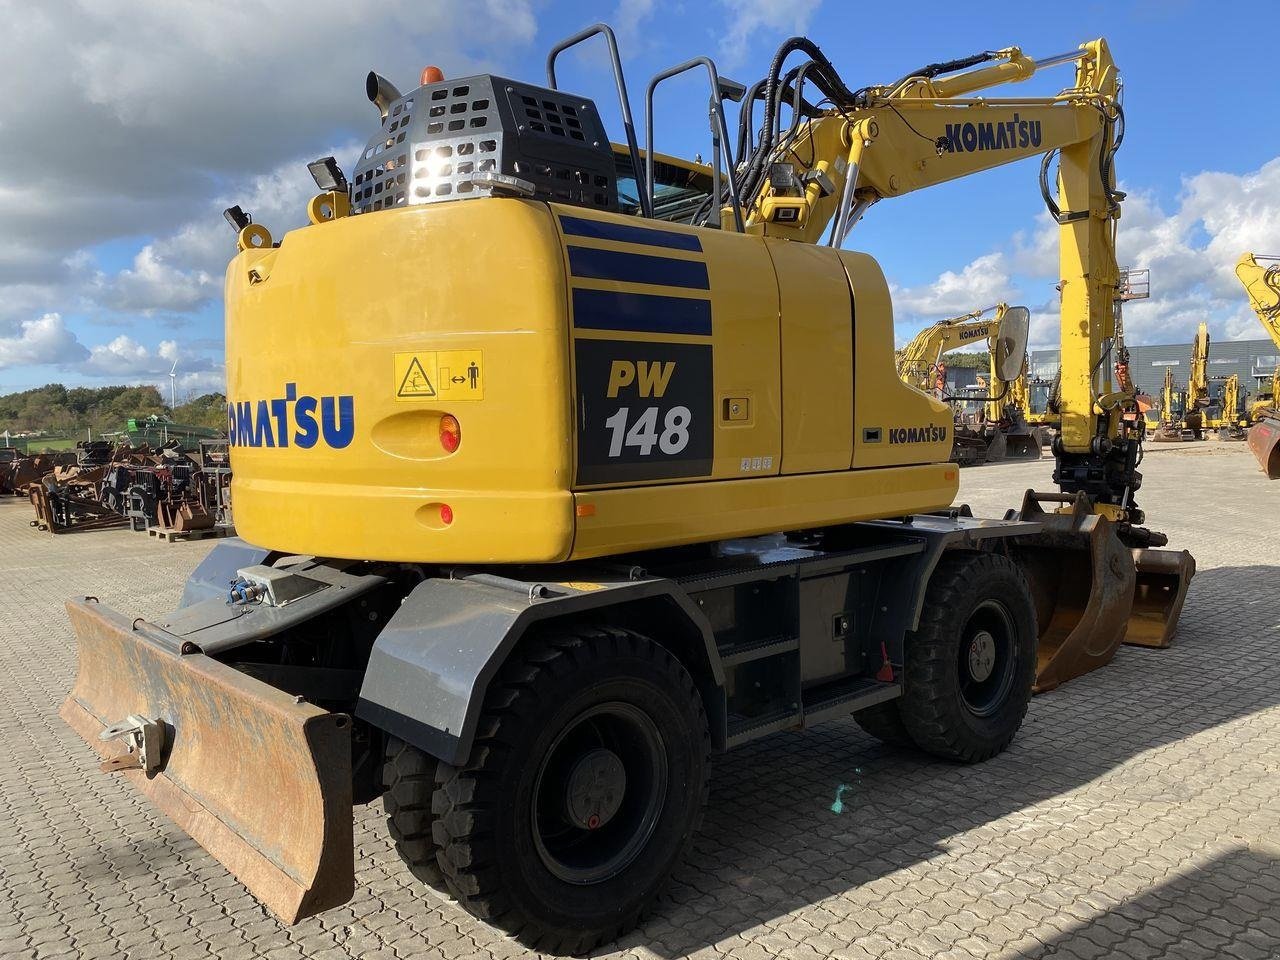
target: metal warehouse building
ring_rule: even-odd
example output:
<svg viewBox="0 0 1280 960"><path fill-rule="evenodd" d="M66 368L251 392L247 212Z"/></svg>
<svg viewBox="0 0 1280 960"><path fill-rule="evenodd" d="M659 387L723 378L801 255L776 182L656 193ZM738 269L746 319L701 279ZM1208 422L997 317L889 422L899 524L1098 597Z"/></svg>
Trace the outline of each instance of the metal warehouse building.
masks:
<svg viewBox="0 0 1280 960"><path fill-rule="evenodd" d="M1208 375L1211 381L1237 374L1242 387L1252 394L1257 388L1258 378L1270 379L1280 359L1276 347L1270 340L1210 341ZM1162 389L1166 368L1172 368L1177 389L1186 389L1192 348L1190 343L1130 347L1130 372L1139 391L1155 395ZM1060 351L1056 349L1032 350L1030 357L1030 371L1032 376L1050 379L1056 374L1060 361Z"/></svg>

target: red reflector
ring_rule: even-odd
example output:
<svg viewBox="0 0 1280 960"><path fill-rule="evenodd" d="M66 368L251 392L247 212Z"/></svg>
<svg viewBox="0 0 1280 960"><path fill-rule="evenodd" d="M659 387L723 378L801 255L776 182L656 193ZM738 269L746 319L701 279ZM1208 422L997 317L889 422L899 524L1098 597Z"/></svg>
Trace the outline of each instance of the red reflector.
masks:
<svg viewBox="0 0 1280 960"><path fill-rule="evenodd" d="M459 448L461 439L460 425L454 416L446 414L440 419L440 441L443 448L447 453L453 453Z"/></svg>
<svg viewBox="0 0 1280 960"><path fill-rule="evenodd" d="M452 523L454 518L452 508L447 504L441 504L439 511L440 519L443 524L448 525Z"/></svg>

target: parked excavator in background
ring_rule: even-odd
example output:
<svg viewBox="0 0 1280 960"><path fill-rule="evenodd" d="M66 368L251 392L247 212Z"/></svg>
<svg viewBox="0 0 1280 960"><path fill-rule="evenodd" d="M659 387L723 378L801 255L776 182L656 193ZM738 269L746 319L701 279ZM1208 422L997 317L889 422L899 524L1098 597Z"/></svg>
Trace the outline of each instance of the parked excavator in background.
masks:
<svg viewBox="0 0 1280 960"><path fill-rule="evenodd" d="M1181 442L1183 438L1183 415L1184 405L1183 394L1177 391L1172 368L1166 366L1162 388L1158 422L1154 427L1152 439L1158 442Z"/></svg>
<svg viewBox="0 0 1280 960"><path fill-rule="evenodd" d="M965 466L1011 459L1039 459L1042 438L1028 425L1024 412L1027 407L1025 346L1029 330L1030 314L1027 308L1001 303L937 322L917 333L900 354L897 371L902 381L952 405L953 441L951 460ZM988 374L973 392L948 394L945 355L955 348L983 343L987 346ZM1024 356L1020 375L1012 380L1001 379L1000 370L1005 358L1020 345Z"/></svg>
<svg viewBox="0 0 1280 960"><path fill-rule="evenodd" d="M1218 439L1245 441L1250 421L1242 396L1238 374L1232 374L1223 380L1220 393L1215 397L1217 416L1210 419L1209 426L1217 431Z"/></svg>
<svg viewBox="0 0 1280 960"><path fill-rule="evenodd" d="M1244 287L1259 322L1280 351L1280 257L1244 253L1236 265L1236 275ZM1271 379L1270 399L1266 400L1259 396L1250 411L1251 425L1248 432L1249 447L1269 479L1280 479L1280 364Z"/></svg>

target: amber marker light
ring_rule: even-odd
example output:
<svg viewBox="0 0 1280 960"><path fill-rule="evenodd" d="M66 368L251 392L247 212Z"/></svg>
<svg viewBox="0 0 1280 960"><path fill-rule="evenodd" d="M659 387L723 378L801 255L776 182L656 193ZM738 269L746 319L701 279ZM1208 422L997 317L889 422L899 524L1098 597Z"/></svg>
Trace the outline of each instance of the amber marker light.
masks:
<svg viewBox="0 0 1280 960"><path fill-rule="evenodd" d="M439 427L439 433L441 445L446 452L451 454L457 451L461 442L461 430L459 422L453 415L446 414L441 417Z"/></svg>

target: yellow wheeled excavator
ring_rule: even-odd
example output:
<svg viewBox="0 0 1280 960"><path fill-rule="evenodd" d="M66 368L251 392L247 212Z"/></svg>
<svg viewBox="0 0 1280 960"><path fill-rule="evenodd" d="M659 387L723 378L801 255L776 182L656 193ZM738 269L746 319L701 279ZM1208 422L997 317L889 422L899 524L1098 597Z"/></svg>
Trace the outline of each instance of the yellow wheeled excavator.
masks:
<svg viewBox="0 0 1280 960"><path fill-rule="evenodd" d="M913 69L892 83L852 90L810 39L786 40L758 83L731 84L703 57L660 73L646 87L646 152L640 153L612 31L600 24L554 47L544 85L484 74L451 80L432 66L407 93L373 73L365 89L380 119L349 180L334 157L314 162L310 224L276 239L238 206L225 212L240 240L226 275L228 415L239 539L221 542L189 578L180 608L153 621L118 614L90 597L68 603L80 653L77 680L61 714L104 758L222 862L286 923L345 902L353 893L352 805L382 797L395 846L416 876L453 896L465 909L549 952L581 953L635 925L691 841L707 796L708 754L849 713L878 737L965 763L1000 753L1016 735L1032 694L1109 662L1121 641L1162 646L1172 634L1195 564L1143 525L1132 395L1113 386L1117 148L1122 134L1119 75L1103 40L1037 61L1013 47ZM1054 446L1056 492L1032 493L1005 519L978 519L957 505L949 407L897 378L889 284L871 256L841 248L854 224L878 201L1031 156L1043 156L1041 185L1062 239L1062 432ZM656 86L691 69L707 76L713 129L711 187L682 220L657 218L671 189L654 154L652 102ZM604 38L614 69L636 203L619 201L619 172L593 100L558 88L556 57L589 37ZM1056 96L996 98L989 91L1061 64L1073 77ZM736 150L723 107L741 101ZM1023 358L1009 355L1000 378L1016 378Z"/></svg>
<svg viewBox="0 0 1280 960"><path fill-rule="evenodd" d="M943 320L921 330L904 348L898 362L898 375L904 382L953 405L953 443L951 460L965 466L1007 459L1039 459L1041 438L1026 424L1025 354L1030 315L1027 308L1002 303L958 317ZM985 343L989 359L989 375L984 387L990 395L954 397L947 394L945 354L956 347ZM983 416L971 423L962 410L961 400L981 402ZM1003 379L999 372L1017 357L1024 358L1017 378Z"/></svg>
<svg viewBox="0 0 1280 960"><path fill-rule="evenodd" d="M1246 252L1236 264L1236 274L1246 291L1259 322L1280 351L1280 257L1265 256ZM1280 364L1272 375L1269 398L1258 397L1250 410L1249 447L1269 479L1280 479Z"/></svg>

